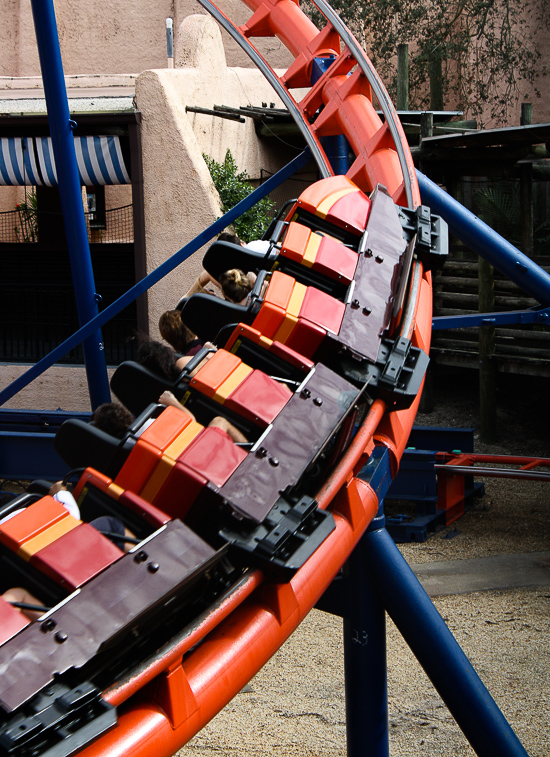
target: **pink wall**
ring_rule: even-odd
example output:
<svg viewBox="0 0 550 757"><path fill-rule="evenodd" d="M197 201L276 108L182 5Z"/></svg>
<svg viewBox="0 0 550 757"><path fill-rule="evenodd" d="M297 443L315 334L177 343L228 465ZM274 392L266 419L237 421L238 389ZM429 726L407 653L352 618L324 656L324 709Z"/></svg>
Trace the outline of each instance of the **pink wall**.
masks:
<svg viewBox="0 0 550 757"><path fill-rule="evenodd" d="M143 70L166 67L166 17L173 17L175 31L187 15L207 12L194 0L153 0L87 0L83 2L75 0L56 0L55 9L65 74L94 74L139 73ZM0 0L0 76L34 76L40 74L30 0ZM258 48L269 55L273 66L280 66L291 60L278 40L258 40ZM228 36L224 34L229 66L250 66L249 59ZM223 6L240 23L251 14L239 0L231 0Z"/></svg>

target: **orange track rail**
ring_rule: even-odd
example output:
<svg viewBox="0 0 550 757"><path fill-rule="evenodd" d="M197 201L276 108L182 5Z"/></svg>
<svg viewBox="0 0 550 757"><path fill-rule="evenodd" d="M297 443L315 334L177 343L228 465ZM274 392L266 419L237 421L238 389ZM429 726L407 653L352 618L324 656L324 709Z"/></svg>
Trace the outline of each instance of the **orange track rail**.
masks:
<svg viewBox="0 0 550 757"><path fill-rule="evenodd" d="M336 529L288 584L266 584L260 571L251 572L220 604L182 632L181 638L163 650L128 680L120 681L105 693L105 699L119 706L119 723L115 729L84 750L85 757L130 754L136 757L171 755L201 729L243 686L265 663L296 628L330 583L355 546L376 513L379 504L373 489L355 475L366 461L375 443L387 445L396 468L417 411L418 398L408 410L386 413L385 403L376 400L348 450L317 495L322 508L330 506L335 515ZM418 293L419 316L412 332L414 346L427 345L431 329L431 289L429 278L422 277Z"/></svg>
<svg viewBox="0 0 550 757"><path fill-rule="evenodd" d="M384 402L376 399L355 438L317 495L321 508L331 507L337 527L288 584L266 583L261 571L250 572L230 593L127 679L121 680L104 693L107 700L119 707L119 725L80 753L86 757L125 755L136 757L172 755L197 732L241 689L291 634L327 588L377 512L378 502L373 488L356 476L377 443L389 449L392 471L395 475L417 411L419 396L410 409L388 413ZM376 113L372 100L372 76L378 88L379 81L365 55L351 76L346 76L358 62L351 34L342 45L342 35L331 22L320 32L292 0L246 0L254 15L240 30L241 43L246 50L245 37L277 35L296 58L284 76L274 76L287 94L286 102L296 105L315 145L319 145L318 137L333 134L345 134L357 157L347 176L368 193L379 183L386 185L397 203L418 206L419 198L412 159L392 105L384 123ZM412 340L413 345L428 351L431 333L431 275L416 263L412 271L408 301L401 319L401 333ZM335 62L298 104L287 89L307 86L314 56L335 54ZM217 8L213 15L227 27L236 28ZM328 161L319 158L321 174L329 175ZM311 115L324 105L315 123L310 123ZM371 71L369 79L364 72L365 66Z"/></svg>

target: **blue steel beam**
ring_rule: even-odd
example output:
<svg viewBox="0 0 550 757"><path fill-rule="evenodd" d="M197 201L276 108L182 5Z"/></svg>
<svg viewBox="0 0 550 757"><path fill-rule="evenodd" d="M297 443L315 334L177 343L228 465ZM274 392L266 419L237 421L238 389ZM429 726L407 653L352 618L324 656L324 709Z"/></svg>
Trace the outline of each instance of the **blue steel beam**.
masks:
<svg viewBox="0 0 550 757"><path fill-rule="evenodd" d="M44 479L52 481L62 480L69 471L69 467L56 452L54 444L55 435L53 431L28 432L19 430L15 432L0 430L0 478L12 480L29 480Z"/></svg>
<svg viewBox="0 0 550 757"><path fill-rule="evenodd" d="M323 137L320 141L324 148L332 168L335 174L340 175L346 174L350 167L349 156L349 145L345 136L340 134L338 135ZM311 73L311 85L315 84L330 67L336 58L335 54L314 58Z"/></svg>
<svg viewBox="0 0 550 757"><path fill-rule="evenodd" d="M347 757L389 757L389 713L387 685L386 619L384 606L373 588L365 561L365 550L362 538L343 568L345 594L347 599L347 609L343 618Z"/></svg>
<svg viewBox="0 0 550 757"><path fill-rule="evenodd" d="M428 675L466 737L479 757L528 757L527 753L458 644L420 583L386 530L383 508L383 500L392 482L387 449L377 446L358 476L372 487L380 502L379 510L344 568L344 575L317 605L320 609L341 615L344 619L344 650L346 695L347 757L389 757L385 619L384 612L388 613Z"/></svg>
<svg viewBox="0 0 550 757"><path fill-rule="evenodd" d="M453 198L419 171L416 171L423 203L429 206L432 212L441 216L447 223L451 232L515 283L528 294L533 297L545 307L550 306L550 275Z"/></svg>
<svg viewBox="0 0 550 757"><path fill-rule="evenodd" d="M55 451L54 442L56 432L65 420L76 417L84 421L88 421L91 413L78 413L66 411L48 411L12 410L0 409L0 478L22 480L45 479L55 481L63 478L69 470L68 466Z"/></svg>
<svg viewBox="0 0 550 757"><path fill-rule="evenodd" d="M312 158L307 147L304 151L224 215L204 230L191 241L131 288L123 295L38 362L0 392L0 406L6 402L65 355L137 298L183 262L246 211L306 164Z"/></svg>
<svg viewBox="0 0 550 757"><path fill-rule="evenodd" d="M369 757L389 757L389 730L387 684L386 639L385 612L383 605L371 582L366 562L365 534L344 566L344 589L347 600L343 626L344 640L344 662L345 676L347 757L362 757L368 753ZM375 492L380 504L378 512L368 528L367 533L372 529L384 529L385 519L383 508L383 500L392 482L390 462L388 449L380 445L375 447L368 461L358 474L358 478L367 482Z"/></svg>
<svg viewBox="0 0 550 757"><path fill-rule="evenodd" d="M81 327L98 315L97 299L83 207L79 173L77 165L72 128L75 124L71 121L64 79L55 14L52 0L31 0L39 56L43 80L50 130L58 177L58 183L64 220L79 323ZM87 337L83 344L84 355L90 400L93 409L103 402L110 402L110 392L103 341L101 332L97 326Z"/></svg>
<svg viewBox="0 0 550 757"><path fill-rule="evenodd" d="M526 751L499 709L418 580L386 530L381 528L368 531L362 541L364 568L379 599L428 675L476 753L480 757L528 757Z"/></svg>
<svg viewBox="0 0 550 757"><path fill-rule="evenodd" d="M531 324L535 323L546 324L550 324L550 308L528 310L485 313L478 313L463 315L441 316L432 318L432 330L439 330L472 327L483 325L493 325L498 326L516 324Z"/></svg>

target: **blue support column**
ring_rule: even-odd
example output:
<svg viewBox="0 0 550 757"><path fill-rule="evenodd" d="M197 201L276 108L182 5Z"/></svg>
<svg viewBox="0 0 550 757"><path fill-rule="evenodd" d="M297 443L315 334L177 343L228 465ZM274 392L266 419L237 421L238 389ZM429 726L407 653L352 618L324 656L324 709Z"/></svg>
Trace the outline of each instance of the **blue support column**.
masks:
<svg viewBox="0 0 550 757"><path fill-rule="evenodd" d="M550 275L453 198L419 171L416 171L423 203L429 206L432 212L440 215L447 223L451 232L515 283L544 306L550 305Z"/></svg>
<svg viewBox="0 0 550 757"><path fill-rule="evenodd" d="M380 504L378 512L344 567L345 588L344 629L344 655L346 702L347 757L389 757L389 741L385 609L372 584L366 552L368 548L367 535L373 530L384 528L383 499L391 484L391 472L388 449L378 445L358 476L372 487Z"/></svg>
<svg viewBox="0 0 550 757"><path fill-rule="evenodd" d="M346 174L350 167L349 158L349 146L344 134L320 138L328 159L335 174L340 175ZM316 83L335 60L335 55L321 57L316 57L313 62L311 77L312 84Z"/></svg>
<svg viewBox="0 0 550 757"><path fill-rule="evenodd" d="M60 195L64 218L73 283L80 326L84 325L98 314L97 302L81 193L80 179L77 164L70 116L64 79L55 14L52 0L31 0L53 149L55 158ZM83 342L85 362L91 404L93 409L103 402L110 402L110 392L102 336L99 328Z"/></svg>
<svg viewBox="0 0 550 757"><path fill-rule="evenodd" d="M411 569L384 528L369 531L364 538L364 568L381 602L428 675L471 745L479 757L528 757L527 753L480 679Z"/></svg>
<svg viewBox="0 0 550 757"><path fill-rule="evenodd" d="M468 740L479 757L528 757L527 753L461 649L425 591L386 530L383 509L383 499L391 484L391 474L387 449L377 446L358 476L372 487L380 503L379 511L345 565L343 580L337 579L317 604L319 609L344 617L344 656L346 695L347 757L389 757L389 742L386 656L385 611L390 616L424 669Z"/></svg>
<svg viewBox="0 0 550 757"><path fill-rule="evenodd" d="M345 586L348 594L343 626L347 749L347 757L389 757L389 743L385 608L372 586L365 554L366 543L364 535L347 562L344 569ZM379 528L378 516L370 527Z"/></svg>

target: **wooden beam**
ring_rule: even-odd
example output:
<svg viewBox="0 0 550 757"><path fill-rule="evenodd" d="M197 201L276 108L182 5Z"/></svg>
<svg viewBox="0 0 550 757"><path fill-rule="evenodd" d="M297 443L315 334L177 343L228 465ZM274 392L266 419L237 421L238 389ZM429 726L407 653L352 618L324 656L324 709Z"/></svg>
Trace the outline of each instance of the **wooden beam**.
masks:
<svg viewBox="0 0 550 757"><path fill-rule="evenodd" d="M397 110L406 112L409 108L409 47L407 43L402 43L398 45L397 58Z"/></svg>

